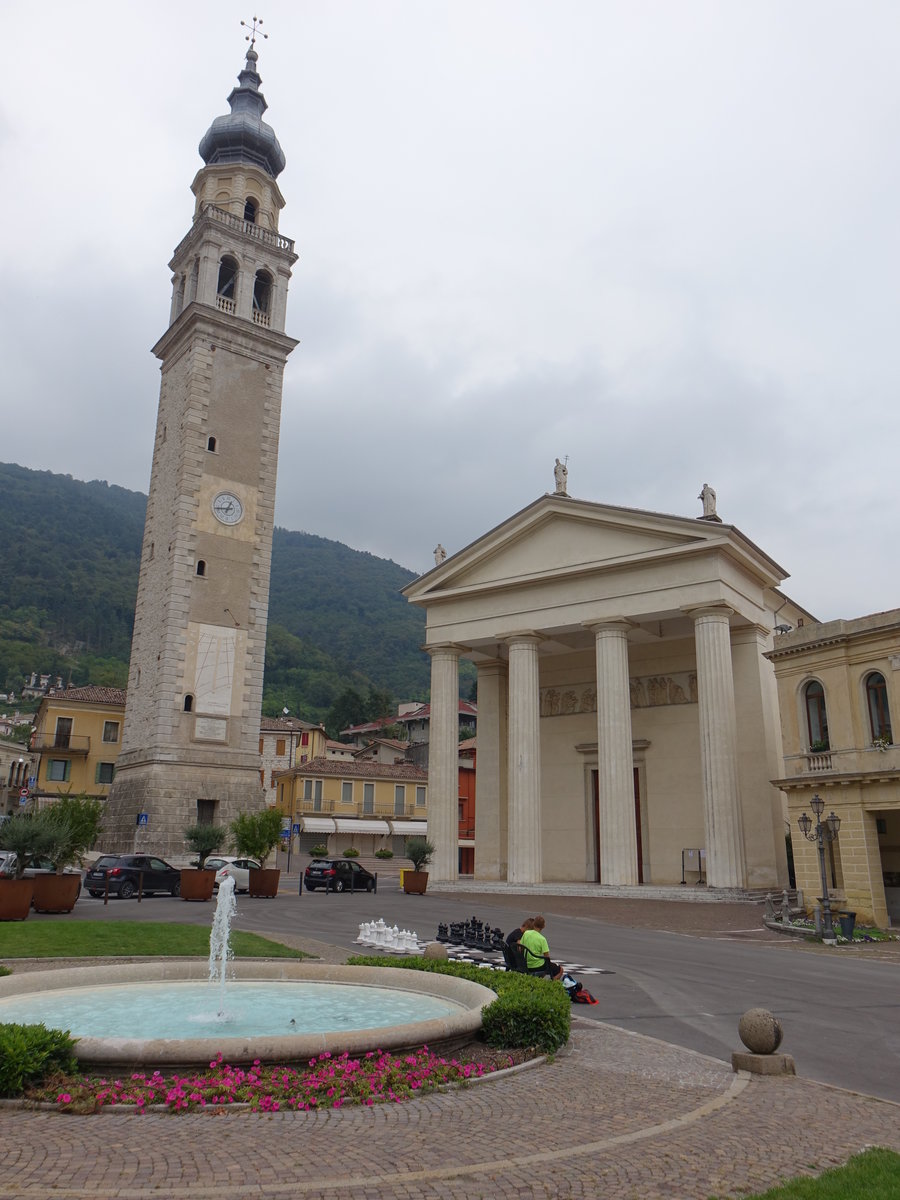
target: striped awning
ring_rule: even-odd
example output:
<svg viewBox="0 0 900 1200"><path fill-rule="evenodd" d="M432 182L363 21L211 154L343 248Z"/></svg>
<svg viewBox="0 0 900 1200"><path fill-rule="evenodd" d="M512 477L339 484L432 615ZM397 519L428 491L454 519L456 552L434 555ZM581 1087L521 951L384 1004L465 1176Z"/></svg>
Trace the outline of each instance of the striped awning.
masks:
<svg viewBox="0 0 900 1200"><path fill-rule="evenodd" d="M427 831L427 823L424 819L420 821L402 820L390 820L392 831L395 835L406 836L425 836Z"/></svg>
<svg viewBox="0 0 900 1200"><path fill-rule="evenodd" d="M390 827L386 821L374 819L370 820L355 818L334 818L334 825L336 833L358 833L378 835L386 835L390 833Z"/></svg>
<svg viewBox="0 0 900 1200"><path fill-rule="evenodd" d="M335 822L332 818L326 817L303 816L301 819L301 828L303 832L316 833L325 833L329 834L335 832Z"/></svg>

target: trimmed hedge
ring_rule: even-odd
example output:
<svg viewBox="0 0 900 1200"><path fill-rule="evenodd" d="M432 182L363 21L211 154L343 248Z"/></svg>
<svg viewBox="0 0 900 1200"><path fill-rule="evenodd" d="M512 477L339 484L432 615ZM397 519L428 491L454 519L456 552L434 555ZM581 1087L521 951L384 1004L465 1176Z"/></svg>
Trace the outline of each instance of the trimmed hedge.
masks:
<svg viewBox="0 0 900 1200"><path fill-rule="evenodd" d="M545 1053L553 1053L566 1043L570 1034L571 1004L565 989L560 983L541 977L533 977L513 972L487 970L468 964L432 959L385 956L355 956L348 959L349 965L392 967L452 975L479 983L496 992L499 998L483 1010L483 1032L487 1044L499 1049L536 1048Z"/></svg>
<svg viewBox="0 0 900 1200"><path fill-rule="evenodd" d="M22 1095L28 1086L40 1082L47 1077L56 1073L71 1073L78 1069L74 1053L75 1041L67 1032L47 1028L43 1025L0 1024L0 1097L13 1097Z"/></svg>

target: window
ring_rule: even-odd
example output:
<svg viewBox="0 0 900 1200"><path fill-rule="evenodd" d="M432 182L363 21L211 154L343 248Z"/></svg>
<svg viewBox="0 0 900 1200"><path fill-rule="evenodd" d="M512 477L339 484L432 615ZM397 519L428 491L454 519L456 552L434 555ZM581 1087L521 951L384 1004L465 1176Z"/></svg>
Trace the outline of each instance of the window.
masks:
<svg viewBox="0 0 900 1200"><path fill-rule="evenodd" d="M303 785L304 789L303 794L303 800L312 800L312 779L305 779Z"/></svg>
<svg viewBox="0 0 900 1200"><path fill-rule="evenodd" d="M363 814L374 814L374 783L364 783Z"/></svg>
<svg viewBox="0 0 900 1200"><path fill-rule="evenodd" d="M190 713L193 709L193 694L188 694L184 696L183 707L183 712Z"/></svg>
<svg viewBox="0 0 900 1200"><path fill-rule="evenodd" d="M206 573L206 562L203 560L198 560L196 568L196 572L197 576L201 577L205 577Z"/></svg>
<svg viewBox="0 0 900 1200"><path fill-rule="evenodd" d="M416 790L416 800L415 802L417 807L424 807L426 803L426 787L423 785L417 785Z"/></svg>
<svg viewBox="0 0 900 1200"><path fill-rule="evenodd" d="M266 272L261 270L255 275L252 304L254 321L259 324L268 325L268 320L271 302L272 286L272 277Z"/></svg>
<svg viewBox="0 0 900 1200"><path fill-rule="evenodd" d="M197 805L197 824L210 825L215 824L217 801L214 799L198 799L196 803Z"/></svg>
<svg viewBox="0 0 900 1200"><path fill-rule="evenodd" d="M261 756L264 751L264 741L262 737L260 737L258 745L258 751Z"/></svg>
<svg viewBox="0 0 900 1200"><path fill-rule="evenodd" d="M270 775L270 788L274 789L276 786L275 772L273 770Z"/></svg>
<svg viewBox="0 0 900 1200"><path fill-rule="evenodd" d="M830 749L824 691L822 684L817 681L812 681L806 685L804 691L810 748L812 752L826 751Z"/></svg>
<svg viewBox="0 0 900 1200"><path fill-rule="evenodd" d="M104 721L102 740L105 743L117 743L119 739L119 733L120 723L117 721Z"/></svg>
<svg viewBox="0 0 900 1200"><path fill-rule="evenodd" d="M256 223L258 212L258 204L254 198L248 197L245 202L244 215L244 220L252 223Z"/></svg>
<svg viewBox="0 0 900 1200"><path fill-rule="evenodd" d="M304 731L301 735L301 746L306 747L309 745L309 735L308 731Z"/></svg>
<svg viewBox="0 0 900 1200"><path fill-rule="evenodd" d="M107 785L112 783L115 771L115 764L110 762L99 762L96 767L95 776L95 783L103 785Z"/></svg>
<svg viewBox="0 0 900 1200"><path fill-rule="evenodd" d="M353 800L353 785L352 781L343 781L341 787L341 800L343 804L352 804Z"/></svg>
<svg viewBox="0 0 900 1200"><path fill-rule="evenodd" d="M866 677L866 698L872 739L885 739L891 743L892 736L886 684L885 678L881 673L873 672Z"/></svg>
<svg viewBox="0 0 900 1200"><path fill-rule="evenodd" d="M229 256L224 256L220 263L217 285L217 306L220 310L234 313L238 267L236 260Z"/></svg>
<svg viewBox="0 0 900 1200"><path fill-rule="evenodd" d="M47 774L47 780L53 782L65 782L69 780L71 764L69 760L51 759L48 761Z"/></svg>
<svg viewBox="0 0 900 1200"><path fill-rule="evenodd" d="M54 744L55 748L69 748L73 724L73 719L61 717L57 719L56 726Z"/></svg>
<svg viewBox="0 0 900 1200"><path fill-rule="evenodd" d="M285 753L285 739L281 738L276 740L276 756L283 756Z"/></svg>
<svg viewBox="0 0 900 1200"><path fill-rule="evenodd" d="M320 778L314 781L314 794L313 801L314 811L321 811L322 805L322 796L323 782Z"/></svg>
<svg viewBox="0 0 900 1200"><path fill-rule="evenodd" d="M217 446L217 440L215 436L209 436L207 444L207 450L210 452L216 452Z"/></svg>
<svg viewBox="0 0 900 1200"><path fill-rule="evenodd" d="M405 794L406 792L405 785L395 785L394 808L394 815L403 815L405 811Z"/></svg>

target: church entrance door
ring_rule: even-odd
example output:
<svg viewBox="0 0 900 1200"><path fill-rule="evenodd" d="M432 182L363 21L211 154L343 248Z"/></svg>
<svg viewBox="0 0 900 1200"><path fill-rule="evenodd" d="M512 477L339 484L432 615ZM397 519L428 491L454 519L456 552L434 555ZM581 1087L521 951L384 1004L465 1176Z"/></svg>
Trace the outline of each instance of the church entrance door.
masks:
<svg viewBox="0 0 900 1200"><path fill-rule="evenodd" d="M591 770L591 781L594 823L595 859L595 882L602 882L601 875L599 799L599 779L597 770ZM637 853L637 869L638 883L643 884L643 865L641 819L641 805L639 771L637 767L633 767L633 780Z"/></svg>

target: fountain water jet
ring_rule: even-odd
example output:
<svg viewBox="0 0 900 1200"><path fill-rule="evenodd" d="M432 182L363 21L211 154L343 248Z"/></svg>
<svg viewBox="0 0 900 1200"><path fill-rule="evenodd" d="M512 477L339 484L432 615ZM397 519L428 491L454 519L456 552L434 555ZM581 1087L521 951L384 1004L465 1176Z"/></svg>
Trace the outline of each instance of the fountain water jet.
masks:
<svg viewBox="0 0 900 1200"><path fill-rule="evenodd" d="M210 950L208 964L208 975L210 983L219 982L219 1016L223 1016L225 1009L225 990L228 964L233 955L230 946L230 933L232 920L236 911L235 880L230 876L226 876L219 887L216 907L210 935Z"/></svg>

